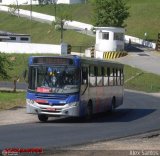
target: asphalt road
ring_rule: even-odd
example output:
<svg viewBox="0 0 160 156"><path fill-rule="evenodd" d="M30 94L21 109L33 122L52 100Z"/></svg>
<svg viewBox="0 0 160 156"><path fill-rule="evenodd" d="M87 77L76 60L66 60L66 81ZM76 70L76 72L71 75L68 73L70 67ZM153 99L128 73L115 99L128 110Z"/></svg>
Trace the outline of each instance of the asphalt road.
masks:
<svg viewBox="0 0 160 156"><path fill-rule="evenodd" d="M155 74L160 75L160 52L159 54L151 51L153 51L153 49L144 47L140 45L134 44L130 47L125 49L127 50L129 55L127 56L116 59L114 60L119 62L121 62L120 63L129 65L143 70L144 71Z"/></svg>
<svg viewBox="0 0 160 156"><path fill-rule="evenodd" d="M87 123L82 120L74 119L53 119L46 123L35 122L23 124L17 124L2 126L0 126L0 149L17 147L20 148L26 148L41 147L45 149L52 149L74 145L83 144L93 142L118 138L134 135L160 129L160 105L159 100L160 102L160 97L149 96L145 94L128 91L125 91L125 97L124 104L120 107L112 114L103 114L94 116L92 121Z"/></svg>

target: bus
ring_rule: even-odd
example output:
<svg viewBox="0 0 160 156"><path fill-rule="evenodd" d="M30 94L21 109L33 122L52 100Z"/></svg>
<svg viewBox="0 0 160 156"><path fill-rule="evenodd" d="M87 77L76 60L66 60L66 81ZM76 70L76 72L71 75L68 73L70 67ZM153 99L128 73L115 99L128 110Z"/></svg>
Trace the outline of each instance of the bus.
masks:
<svg viewBox="0 0 160 156"><path fill-rule="evenodd" d="M91 119L92 115L98 113L108 111L112 111L123 103L124 78L123 65L115 62L97 59L91 58L80 57L75 55L71 55L67 56L31 56L29 59L28 84L26 99L26 105L27 113L33 114L37 114L40 121L45 122L47 121L49 117L55 116L74 117L86 117L87 119Z"/></svg>

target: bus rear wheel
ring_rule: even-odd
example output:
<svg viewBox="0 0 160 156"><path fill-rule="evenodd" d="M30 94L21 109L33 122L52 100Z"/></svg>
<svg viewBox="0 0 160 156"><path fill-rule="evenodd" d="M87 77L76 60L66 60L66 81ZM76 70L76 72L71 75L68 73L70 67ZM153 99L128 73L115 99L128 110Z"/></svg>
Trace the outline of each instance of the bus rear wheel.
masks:
<svg viewBox="0 0 160 156"><path fill-rule="evenodd" d="M89 121L91 120L93 115L93 111L92 104L90 102L87 106L87 109L86 120Z"/></svg>
<svg viewBox="0 0 160 156"><path fill-rule="evenodd" d="M44 114L38 114L38 119L42 122L47 122L48 118L48 116Z"/></svg>
<svg viewBox="0 0 160 156"><path fill-rule="evenodd" d="M116 98L114 97L113 96L110 108L110 112L114 112L116 104Z"/></svg>

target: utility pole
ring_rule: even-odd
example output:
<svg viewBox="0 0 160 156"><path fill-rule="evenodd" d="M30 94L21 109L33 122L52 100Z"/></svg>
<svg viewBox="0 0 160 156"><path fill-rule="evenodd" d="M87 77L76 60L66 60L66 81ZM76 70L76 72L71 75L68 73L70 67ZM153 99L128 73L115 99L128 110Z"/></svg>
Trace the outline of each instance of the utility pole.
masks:
<svg viewBox="0 0 160 156"><path fill-rule="evenodd" d="M62 18L62 17L61 15L60 23L61 35L61 37L60 42L63 43L63 32L64 22Z"/></svg>
<svg viewBox="0 0 160 156"><path fill-rule="evenodd" d="M55 18L56 20L57 12L57 0L54 0L54 10Z"/></svg>
<svg viewBox="0 0 160 156"><path fill-rule="evenodd" d="M19 14L19 7L18 0L16 0L16 2L18 13L18 17L20 17Z"/></svg>
<svg viewBox="0 0 160 156"><path fill-rule="evenodd" d="M30 20L32 20L32 0L30 0Z"/></svg>

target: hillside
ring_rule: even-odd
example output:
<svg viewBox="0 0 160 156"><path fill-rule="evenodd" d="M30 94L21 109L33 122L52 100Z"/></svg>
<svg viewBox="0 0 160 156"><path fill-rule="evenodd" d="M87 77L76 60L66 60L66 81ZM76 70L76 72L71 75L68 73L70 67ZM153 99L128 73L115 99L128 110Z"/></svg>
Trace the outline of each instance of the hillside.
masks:
<svg viewBox="0 0 160 156"><path fill-rule="evenodd" d="M148 35L147 39L149 40L153 40L153 41L157 40L157 36L158 32L160 32L159 28L160 26L160 16L159 12L160 8L160 1L158 0L128 0L128 4L129 8L130 16L126 21L127 26L126 29L126 34L142 38L143 40L144 36L145 31ZM72 14L72 20L74 20L92 24L93 12L93 7L91 3L87 3L89 4L84 4L64 5L57 5L57 16L62 10L64 11L73 13ZM33 6L33 10L39 12L51 15L54 15L55 12L54 5L46 5L42 6ZM25 6L21 8L30 10L30 6Z"/></svg>
<svg viewBox="0 0 160 156"><path fill-rule="evenodd" d="M48 24L31 21L25 18L20 17L20 18L17 17L6 13L0 12L0 30L3 31L7 31L25 34L30 34L32 37L32 42L37 43L43 43L56 44L60 44L60 31L58 31L54 30L54 27ZM64 42L68 43L72 45L79 46L90 46L94 44L95 40L95 38L78 33L72 30L64 30Z"/></svg>

